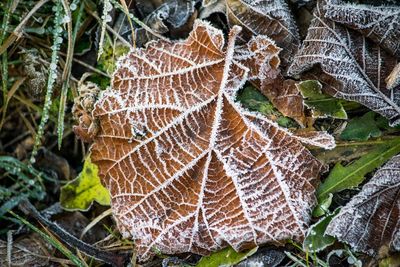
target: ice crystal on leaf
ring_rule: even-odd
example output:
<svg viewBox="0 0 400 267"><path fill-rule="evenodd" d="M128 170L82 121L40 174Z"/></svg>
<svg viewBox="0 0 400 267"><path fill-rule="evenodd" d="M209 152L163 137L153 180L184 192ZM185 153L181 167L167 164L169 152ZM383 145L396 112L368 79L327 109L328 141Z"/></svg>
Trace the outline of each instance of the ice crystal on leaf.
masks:
<svg viewBox="0 0 400 267"><path fill-rule="evenodd" d="M373 43L365 37L339 24L329 20L324 17L324 9L320 4L314 13L314 17L309 28L308 33L299 52L295 56L292 64L288 70L290 74L295 75L309 70L318 65L322 71L318 78L329 85L328 93L336 97L358 102L389 119L392 126L400 123L400 92L397 87L392 90L387 90L385 80L396 64L396 59L385 51L378 45Z"/></svg>
<svg viewBox="0 0 400 267"><path fill-rule="evenodd" d="M121 60L113 77L112 88L105 91L96 102L92 115L99 123L99 129L91 147L91 158L98 166L103 183L110 190L113 213L120 231L126 237L131 236L136 242L140 261L152 256L154 247L167 254L187 252L205 254L229 245L238 250L269 242L280 243L288 239L302 240L315 202L315 189L322 166L300 142L332 146L333 139L324 133L307 137L294 135L257 113L246 110L235 100L236 93L254 73L254 68L267 77L274 58L256 44L269 39L259 35L250 42L245 53L245 46L235 47L235 41L241 27L233 26L226 45L221 31L202 21L196 21L192 32L186 40L177 42L159 41L149 43L146 48L133 51ZM79 129L90 129L85 125Z"/></svg>
<svg viewBox="0 0 400 267"><path fill-rule="evenodd" d="M400 190L400 154L391 159L388 163L378 170L368 183L364 185L360 193L351 200L330 223L327 228L326 234L337 237L339 240L347 243L357 251L361 251L375 256L383 246L400 252L400 198L399 194Z"/></svg>
<svg viewBox="0 0 400 267"><path fill-rule="evenodd" d="M375 6L352 4L345 3L344 1L338 0L329 0L325 8L326 13L325 17L359 31L375 42L380 44L385 48L396 56L400 57L400 6Z"/></svg>
<svg viewBox="0 0 400 267"><path fill-rule="evenodd" d="M300 43L299 37L296 24L290 12L289 8L284 0L226 0L226 12L230 25L239 25L243 27L243 37L246 41L250 39L251 36L258 35L267 35L276 42L279 47L283 48L281 56L284 64L286 65L290 63L293 55L297 50Z"/></svg>

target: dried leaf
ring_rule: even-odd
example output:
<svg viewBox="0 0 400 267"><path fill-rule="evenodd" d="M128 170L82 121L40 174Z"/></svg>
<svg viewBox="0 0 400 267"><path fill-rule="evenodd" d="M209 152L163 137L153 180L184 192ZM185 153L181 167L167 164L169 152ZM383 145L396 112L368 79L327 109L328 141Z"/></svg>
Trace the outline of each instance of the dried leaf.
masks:
<svg viewBox="0 0 400 267"><path fill-rule="evenodd" d="M284 79L281 75L270 83L266 82L269 80L264 80L260 89L263 94L267 96L277 109L285 116L292 118L298 122L302 126L306 126L306 119L304 111L303 99L297 86L295 81L290 79Z"/></svg>
<svg viewBox="0 0 400 267"><path fill-rule="evenodd" d="M278 55L282 50L276 46L274 41L264 37L260 38L256 37L245 46L237 48L237 54L236 58L244 65L250 69L249 79L253 84L259 88L262 93L266 96L283 115L294 119L302 126L304 126L306 122L304 111L303 100L298 89L297 88L294 80L285 79L280 73L280 59ZM259 59L266 61L265 63L261 63ZM249 49L251 53L249 54Z"/></svg>
<svg viewBox="0 0 400 267"><path fill-rule="evenodd" d="M239 25L243 27L243 38L248 41L252 35L265 35L274 40L279 47L283 48L281 55L281 57L285 66L290 64L293 56L297 51L300 43L297 28L295 22L285 1L283 0L263 0L259 1L253 0L226 0L226 11L229 23L232 25Z"/></svg>
<svg viewBox="0 0 400 267"><path fill-rule="evenodd" d="M399 195L400 187L400 154L390 160L385 166L378 170L368 183L364 185L361 192L352 199L328 225L326 233L336 237L341 241L346 242L357 251L361 251L375 256L384 245L394 250L400 251L400 199Z"/></svg>
<svg viewBox="0 0 400 267"><path fill-rule="evenodd" d="M187 40L176 42L161 41L150 43L147 48L134 51L121 60L113 79L112 88L105 91L96 103L92 114L100 123L99 131L91 148L93 162L99 166L101 179L111 193L113 213L120 231L126 237L130 236L135 240L140 260L145 260L153 254L153 247L166 254L186 252L205 254L230 245L237 251L267 242L281 243L288 239L302 240L315 200L314 194L318 175L322 166L299 141L296 137L258 113L248 111L235 101L236 94L246 80L250 71L235 59L235 38L240 31L238 26L232 28L228 42L225 49L223 33L205 22L196 21L194 29ZM259 35L253 42L266 41Z"/></svg>
<svg viewBox="0 0 400 267"><path fill-rule="evenodd" d="M384 6L360 5L347 3L341 0L329 0L327 4L324 8L326 12L325 17L359 31L372 40L381 45L396 56L400 57L400 6Z"/></svg>
<svg viewBox="0 0 400 267"><path fill-rule="evenodd" d="M384 80L393 68L396 63L396 59L389 55L377 45L373 44L363 36L325 18L321 6L317 7L306 38L301 49L294 59L293 63L289 69L289 73L294 74L299 74L310 69L315 65L319 65L326 77L325 78L333 77L337 82L331 81L330 94L336 97L358 102L389 119L392 126L400 123L400 90L394 90L390 91L386 89ZM324 80L323 75L320 75L319 79Z"/></svg>

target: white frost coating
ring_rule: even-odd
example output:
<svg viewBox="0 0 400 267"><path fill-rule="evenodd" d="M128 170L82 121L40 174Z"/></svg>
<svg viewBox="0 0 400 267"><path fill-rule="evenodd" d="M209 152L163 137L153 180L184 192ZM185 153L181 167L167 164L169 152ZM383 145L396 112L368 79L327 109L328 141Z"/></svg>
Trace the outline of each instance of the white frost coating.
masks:
<svg viewBox="0 0 400 267"><path fill-rule="evenodd" d="M253 35L265 35L277 41L277 45L285 48L282 52L282 57L283 61L286 65L290 63L294 54L297 50L300 43L297 27L289 8L284 0L226 0L227 13L229 22L231 24L237 24L243 27Z"/></svg>
<svg viewBox="0 0 400 267"><path fill-rule="evenodd" d="M307 36L299 53L294 57L294 61L288 70L289 74L296 75L309 70L316 65L320 65L323 72L336 79L340 83L336 84L329 83L330 86L329 93L336 97L358 102L377 112L389 119L392 126L400 123L400 94L386 90L384 79L388 76L396 61L393 56L389 55L378 46L371 43L364 37L344 27L337 23L327 20L325 17L321 6L316 8L315 17L312 21Z"/></svg>
<svg viewBox="0 0 400 267"><path fill-rule="evenodd" d="M326 12L325 17L337 22L341 23L360 31L373 40L379 43L395 55L400 56L400 6L376 6L348 3L337 0L330 0L324 8Z"/></svg>
<svg viewBox="0 0 400 267"><path fill-rule="evenodd" d="M238 250L249 244L257 245L267 242L282 242L288 239L302 240L310 217L310 212L316 201L314 194L317 178L322 166L301 144L295 136L257 113L247 111L234 100L236 92L243 86L252 70L241 63L240 55L252 55L244 53L236 55L235 38L239 30L235 26L225 49L222 32L201 21L196 21L194 30L186 41L174 42L152 42L147 48L135 51L122 58L112 80L113 88L106 91L97 102L93 114L100 122L101 130L91 149L93 162L98 162L103 180L111 192L113 212L120 230L124 236L130 235L136 242L141 260L151 257L153 245L167 254L190 252L205 254L229 245ZM266 66L261 72L268 73Z"/></svg>
<svg viewBox="0 0 400 267"><path fill-rule="evenodd" d="M357 251L361 251L371 255L377 255L382 246L387 246L394 250L400 251L399 241L400 221L400 155L397 155L376 172L369 182L363 186L361 192L342 208L338 215L331 221L326 230L326 234L334 236L340 240L347 243Z"/></svg>

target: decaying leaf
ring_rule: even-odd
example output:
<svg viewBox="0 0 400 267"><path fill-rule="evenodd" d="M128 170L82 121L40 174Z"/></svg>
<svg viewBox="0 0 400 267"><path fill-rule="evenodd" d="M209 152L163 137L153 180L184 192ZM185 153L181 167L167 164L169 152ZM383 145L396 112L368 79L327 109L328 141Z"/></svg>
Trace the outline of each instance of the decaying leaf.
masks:
<svg viewBox="0 0 400 267"><path fill-rule="evenodd" d="M271 267L275 267L282 266L282 263L286 257L283 251L283 250L269 246L266 246L258 248L257 252L250 256L246 259L235 265L233 266L237 267L266 266Z"/></svg>
<svg viewBox="0 0 400 267"><path fill-rule="evenodd" d="M396 56L400 57L400 6L379 6L351 4L341 0L329 0L325 8L326 12L325 17L334 21L346 25L346 26L359 31L375 42L380 44L385 48Z"/></svg>
<svg viewBox="0 0 400 267"><path fill-rule="evenodd" d="M283 49L281 56L284 65L290 64L293 55L297 52L300 42L296 24L285 1L281 0L226 0L226 11L229 23L232 25L239 25L243 27L243 38L248 41L252 35L264 35L268 36L275 41L277 45Z"/></svg>
<svg viewBox="0 0 400 267"><path fill-rule="evenodd" d="M121 60L112 82L112 88L105 91L96 103L92 114L99 122L99 132L94 138L90 157L98 165L102 180L111 193L113 213L120 231L126 237L130 236L135 240L140 260L145 260L153 254L153 247L166 254L186 252L205 254L230 245L237 251L267 242L280 243L287 239L301 240L304 236L315 201L314 193L318 175L322 166L300 142L309 140L294 135L257 113L248 111L235 101L236 94L252 71L240 63L246 57L235 55L235 39L240 30L238 26L232 28L226 45L221 31L202 21L196 21L192 32L187 40L176 42L159 41L150 43L146 48L133 51ZM261 51L254 53L257 42L265 42L266 37L258 36L248 44L248 56L258 56L260 76L268 72L268 57L263 60ZM312 142L318 139L314 136Z"/></svg>
<svg viewBox="0 0 400 267"><path fill-rule="evenodd" d="M193 25L194 20L197 18L197 12L195 5L198 0L175 0L153 1L144 0L146 1L136 1L135 5L140 14L144 17L143 22L154 32L152 33L138 25L134 25L133 29L136 33L132 34L132 27L126 18L125 14L120 15L115 26L120 34L139 47L144 46L148 41L159 39L154 33L161 35L166 35L174 39L183 37L188 35ZM131 40L133 36L135 40Z"/></svg>
<svg viewBox="0 0 400 267"><path fill-rule="evenodd" d="M195 11L194 4L195 6L195 0L170 0L166 1L145 18L145 23L149 25L152 29L159 33L165 33L171 31L175 31L183 27L190 21L191 17Z"/></svg>
<svg viewBox="0 0 400 267"><path fill-rule="evenodd" d="M284 115L294 119L302 126L306 126L306 118L304 112L303 98L300 93L295 81L290 79L285 79L281 76L279 76L271 82L267 79L263 79L262 85L260 89L263 94L267 96L277 109Z"/></svg>
<svg viewBox="0 0 400 267"><path fill-rule="evenodd" d="M385 246L398 251L400 250L400 170L400 154L390 160L385 166L378 170L368 183L364 185L361 192L352 199L328 225L326 233L336 237L340 240L349 244L357 251L361 251L375 256L381 248Z"/></svg>
<svg viewBox="0 0 400 267"><path fill-rule="evenodd" d="M396 59L392 56L388 54L377 45L372 43L363 36L337 23L328 20L324 17L323 8L319 5L316 9L306 38L301 49L294 59L293 63L289 69L289 73L294 74L298 74L310 69L316 65L320 65L324 75L336 79L336 83L330 82L331 86L328 93L336 97L358 102L379 113L390 120L391 125L395 125L400 123L400 91L395 88L391 91L386 89L384 80L396 64ZM319 79L324 79L323 75L320 75Z"/></svg>

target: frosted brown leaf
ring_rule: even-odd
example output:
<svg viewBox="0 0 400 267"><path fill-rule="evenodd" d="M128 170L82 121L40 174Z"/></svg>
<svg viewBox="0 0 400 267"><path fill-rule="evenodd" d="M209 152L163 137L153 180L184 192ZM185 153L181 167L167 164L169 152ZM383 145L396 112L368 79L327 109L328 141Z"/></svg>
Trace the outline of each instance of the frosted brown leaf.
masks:
<svg viewBox="0 0 400 267"><path fill-rule="evenodd" d="M295 56L293 62L288 71L291 75L297 75L304 72L312 70L312 72L319 71L318 75L318 79L327 85L327 92L335 97L358 102L387 118L392 126L400 124L400 92L397 87L391 90L387 90L385 83L385 79L393 69L397 62L396 58L386 52L377 44L373 43L365 37L356 32L330 20L325 17L323 5L319 4L314 12L314 17L308 30L308 33L299 51Z"/></svg>
<svg viewBox="0 0 400 267"><path fill-rule="evenodd" d="M243 27L243 37L245 40L249 40L251 36L260 34L269 36L283 49L281 55L284 65L290 64L293 55L297 50L300 43L296 24L290 12L289 8L284 0L226 0L226 13L230 24L235 25L239 25Z"/></svg>
<svg viewBox="0 0 400 267"><path fill-rule="evenodd" d="M341 0L340 0L328 0L325 8L326 12L325 17L334 21L345 25L362 33L367 37L380 44L389 51L398 57L400 57L400 7L387 5L385 6L351 4Z"/></svg>
<svg viewBox="0 0 400 267"><path fill-rule="evenodd" d="M364 185L360 193L342 208L339 214L328 225L326 234L334 236L340 240L349 244L355 250L364 252L376 256L380 251L384 253L388 248L392 250L400 251L400 155L397 155L376 172L369 182Z"/></svg>
<svg viewBox="0 0 400 267"><path fill-rule="evenodd" d="M260 76L268 75L271 58L257 43L271 40L260 35L249 42L247 55L243 51L244 47L235 48L235 40L240 27L234 26L225 45L223 33L204 22L196 21L193 30L187 40L176 42L159 41L150 43L147 48L133 51L121 60L112 82L112 88L105 91L96 103L92 115L99 123L99 130L91 148L91 160L98 165L103 183L111 192L113 215L123 236L134 238L140 260L145 260L153 254L153 247L167 254L186 252L205 254L229 245L238 250L269 242L280 243L288 239L302 240L310 217L310 212L315 203L314 194L318 176L322 166L299 141L317 144L326 134L309 138L295 136L255 112L248 111L235 101L235 95L252 72L239 62L257 62ZM251 57L257 57L257 61L251 61Z"/></svg>

